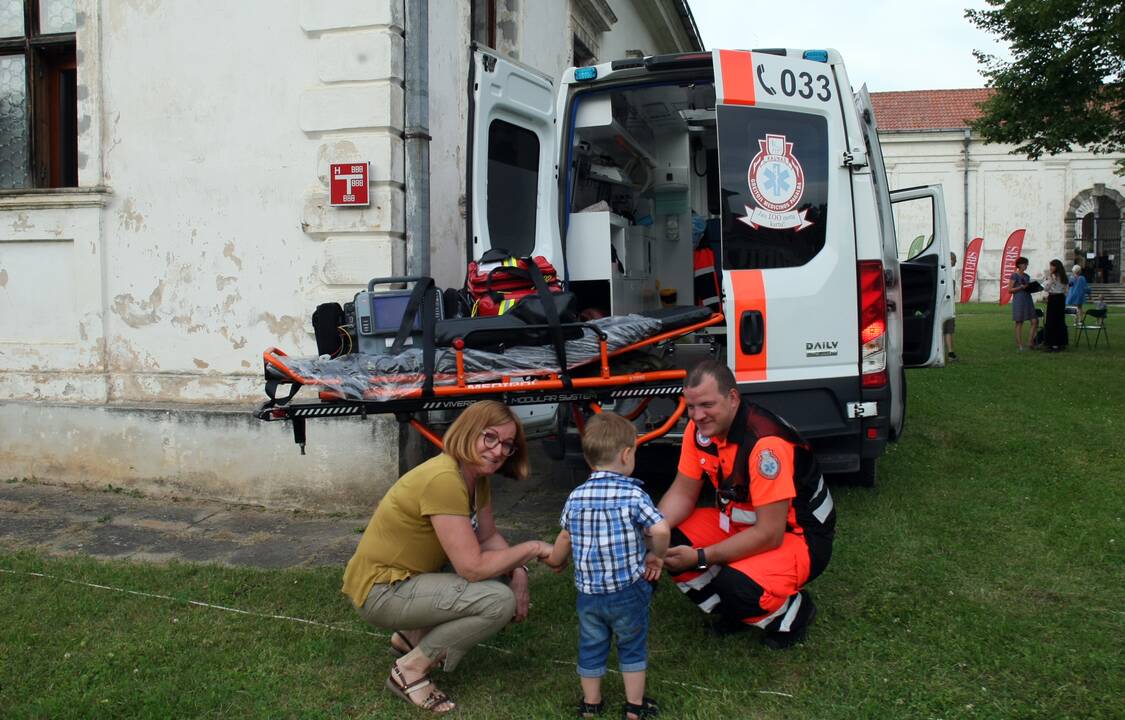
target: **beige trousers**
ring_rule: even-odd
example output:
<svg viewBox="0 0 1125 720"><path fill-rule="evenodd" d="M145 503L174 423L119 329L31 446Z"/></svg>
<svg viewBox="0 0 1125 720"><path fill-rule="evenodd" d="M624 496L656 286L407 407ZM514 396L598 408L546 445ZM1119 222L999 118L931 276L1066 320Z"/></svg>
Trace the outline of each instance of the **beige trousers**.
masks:
<svg viewBox="0 0 1125 720"><path fill-rule="evenodd" d="M425 573L397 583L374 585L359 613L368 623L381 628L393 630L432 629L417 645L428 658L433 659L445 653L444 670L452 670L472 647L496 634L511 621L515 613L515 595L505 583L495 580L472 583L453 573Z"/></svg>

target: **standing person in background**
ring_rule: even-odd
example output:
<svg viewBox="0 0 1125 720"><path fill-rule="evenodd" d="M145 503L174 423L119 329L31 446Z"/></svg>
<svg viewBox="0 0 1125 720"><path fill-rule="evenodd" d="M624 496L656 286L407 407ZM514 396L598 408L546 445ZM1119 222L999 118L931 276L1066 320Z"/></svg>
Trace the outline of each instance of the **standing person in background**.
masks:
<svg viewBox="0 0 1125 720"><path fill-rule="evenodd" d="M1055 352L1065 349L1068 343L1067 330L1065 324L1065 301L1067 290L1067 277L1061 260L1053 258L1042 281L1043 288L1048 294L1045 318L1045 349L1049 352Z"/></svg>
<svg viewBox="0 0 1125 720"><path fill-rule="evenodd" d="M1015 336L1017 344L1017 351L1022 352L1025 348L1022 331L1024 322L1030 321L1030 333L1028 339L1028 345L1033 344L1038 327L1038 322L1033 301L1027 288L1031 281L1026 271L1029 263L1028 258L1020 256L1016 262L1016 272L1009 277L1009 289L1011 293L1012 318L1015 323Z"/></svg>
<svg viewBox="0 0 1125 720"><path fill-rule="evenodd" d="M943 334L947 360L957 361L958 359L953 347L953 338L955 330L955 314L943 322ZM950 252L950 278L949 287L954 287L958 284L953 282L954 276L953 269L956 265L957 257L954 252Z"/></svg>
<svg viewBox="0 0 1125 720"><path fill-rule="evenodd" d="M1095 266L1097 275L1097 281L1103 283L1111 282L1109 278L1112 268L1112 261L1109 256L1107 251L1103 250L1097 257Z"/></svg>
<svg viewBox="0 0 1125 720"><path fill-rule="evenodd" d="M1069 289L1066 298L1066 305L1071 306L1076 306L1079 310L1079 316L1081 319L1082 311L1082 307L1089 298L1089 287L1086 279L1083 274L1081 265L1076 264L1072 268L1072 275L1068 282Z"/></svg>

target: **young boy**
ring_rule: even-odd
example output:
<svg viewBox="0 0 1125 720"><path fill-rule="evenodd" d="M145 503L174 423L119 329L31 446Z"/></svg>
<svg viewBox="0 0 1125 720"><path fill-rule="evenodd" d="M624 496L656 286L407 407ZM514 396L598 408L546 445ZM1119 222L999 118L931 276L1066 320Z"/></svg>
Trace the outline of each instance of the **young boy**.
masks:
<svg viewBox="0 0 1125 720"><path fill-rule="evenodd" d="M654 717L659 709L650 697L644 697L649 609L653 581L659 579L670 536L670 528L637 479L630 477L635 465L636 433L633 424L619 415L606 412L590 418L582 438L583 455L593 472L567 499L561 517L562 530L546 563L560 570L573 554L579 625L579 649L578 670L584 697L578 708L579 717L592 717L604 711L600 680L605 673L611 637L616 636L618 656L626 693L623 715L627 720Z"/></svg>

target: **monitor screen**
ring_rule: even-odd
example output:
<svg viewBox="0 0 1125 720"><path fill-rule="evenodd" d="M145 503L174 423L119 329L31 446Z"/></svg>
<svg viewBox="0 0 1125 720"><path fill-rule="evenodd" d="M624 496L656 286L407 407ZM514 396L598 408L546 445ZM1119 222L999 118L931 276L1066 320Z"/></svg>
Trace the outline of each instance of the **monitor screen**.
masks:
<svg viewBox="0 0 1125 720"><path fill-rule="evenodd" d="M383 293L371 295L371 315L373 319L373 334L396 334L400 327L404 313L409 302L410 292L405 291L401 293ZM420 311L414 317L413 329L420 330Z"/></svg>

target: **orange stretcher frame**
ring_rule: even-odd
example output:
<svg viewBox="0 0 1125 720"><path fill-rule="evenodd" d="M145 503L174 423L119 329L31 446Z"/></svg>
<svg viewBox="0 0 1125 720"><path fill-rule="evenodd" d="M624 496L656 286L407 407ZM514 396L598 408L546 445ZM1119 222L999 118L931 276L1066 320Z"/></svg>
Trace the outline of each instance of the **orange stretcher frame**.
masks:
<svg viewBox="0 0 1125 720"><path fill-rule="evenodd" d="M304 417L337 416L345 414L366 414L395 413L440 450L442 446L440 435L412 416L412 401L520 395L534 396L538 393L562 391L608 391L631 386L663 383L665 387L656 387L645 398L678 395L687 372L682 369L613 374L609 364L611 358L722 323L725 316L715 313L705 320L654 335L610 352L604 334L599 336L599 373L596 377L564 378L557 373L531 371L504 376L499 380L474 382L464 368L464 343L456 339L453 344L456 355L456 375L435 374L434 380L455 380L453 384L435 385L427 395L422 387L404 388L400 391L380 391L380 398L347 399L332 391L321 391L322 404L293 406L271 400L258 409L256 416L264 420L293 420L295 439L304 451ZM279 348L269 348L262 354L265 365L290 383L311 386L323 385L323 381L297 375L280 359L288 356ZM639 445L663 436L672 429L683 415L686 404L681 396L676 408L666 421L638 438ZM600 402L582 397L593 413L601 412ZM578 408L574 407L575 419L580 429L583 423ZM352 406L354 413L331 412L342 407ZM573 366L580 367L595 361L591 359ZM385 382L387 377L377 376L371 380ZM542 374L540 379L524 379ZM306 411L299 414L292 409Z"/></svg>

